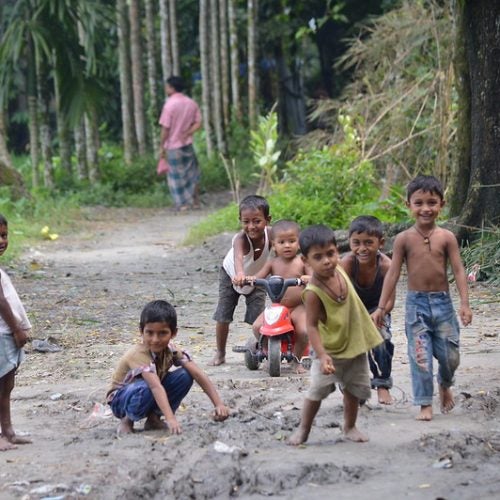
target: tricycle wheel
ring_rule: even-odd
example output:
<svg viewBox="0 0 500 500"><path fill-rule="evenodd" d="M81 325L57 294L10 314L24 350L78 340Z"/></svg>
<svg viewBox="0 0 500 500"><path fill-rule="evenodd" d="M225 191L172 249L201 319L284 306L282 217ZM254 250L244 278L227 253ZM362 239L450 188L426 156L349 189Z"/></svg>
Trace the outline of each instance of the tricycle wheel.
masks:
<svg viewBox="0 0 500 500"><path fill-rule="evenodd" d="M281 372L281 339L278 337L270 337L268 342L269 342L268 356L269 370L269 375L272 377L279 377Z"/></svg>
<svg viewBox="0 0 500 500"><path fill-rule="evenodd" d="M257 370L259 367L259 362L256 354L250 350L248 348L245 352L245 361L246 367L250 370Z"/></svg>

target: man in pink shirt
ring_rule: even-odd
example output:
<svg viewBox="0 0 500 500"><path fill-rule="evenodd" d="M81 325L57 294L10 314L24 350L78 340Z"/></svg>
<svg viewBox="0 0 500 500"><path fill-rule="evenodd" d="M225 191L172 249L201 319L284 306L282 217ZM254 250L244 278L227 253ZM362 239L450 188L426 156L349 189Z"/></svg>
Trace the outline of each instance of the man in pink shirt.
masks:
<svg viewBox="0 0 500 500"><path fill-rule="evenodd" d="M163 107L159 122L161 126L160 153L160 158L166 158L169 168L167 174L167 180L170 192L177 210L184 211L190 208L200 208L199 191L200 172L195 152L192 145L194 132L201 127L201 112L195 101L183 94L184 84L180 77L172 76L167 81L165 90L168 97Z"/></svg>

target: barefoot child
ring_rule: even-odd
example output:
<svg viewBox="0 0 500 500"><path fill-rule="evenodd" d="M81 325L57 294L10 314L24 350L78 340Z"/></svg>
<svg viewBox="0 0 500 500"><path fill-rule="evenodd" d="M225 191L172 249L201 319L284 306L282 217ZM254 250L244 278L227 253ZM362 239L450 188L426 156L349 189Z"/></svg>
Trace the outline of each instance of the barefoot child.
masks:
<svg viewBox="0 0 500 500"><path fill-rule="evenodd" d="M433 355L438 361L439 367L437 377L442 412L447 413L455 406L451 387L454 381L454 374L459 364L459 327L450 296L446 266L450 262L460 297L459 314L463 325L467 326L472 321L472 313L469 304L465 271L461 261L457 241L453 233L436 225L436 220L445 203L441 184L435 177L421 175L412 180L407 187L407 206L415 221L415 225L399 234L395 239L391 266L386 276L377 311L373 315L374 321L379 325L383 323L386 309L398 281L402 264L406 263L408 279L405 327L407 339L414 399L414 403L422 408L416 420L432 420L433 374Z"/></svg>
<svg viewBox="0 0 500 500"><path fill-rule="evenodd" d="M367 352L382 342L382 338L374 326L369 314L356 293L345 271L338 264L339 258L334 231L323 225L307 227L300 235L300 247L304 261L312 270L312 277L303 294L306 311L307 331L314 355L311 371L311 383L303 406L300 425L289 439L289 444L298 445L306 441L322 400L335 390L335 383L339 383L343 388L344 410L344 424L343 431L345 438L358 442L368 441L368 437L361 433L356 426L359 401L369 399L371 394Z"/></svg>
<svg viewBox="0 0 500 500"><path fill-rule="evenodd" d="M299 239L300 227L296 222L283 219L272 225L271 232L271 243L275 253L275 257L267 261L263 268L254 276L248 276L247 281L253 281L259 278L264 278L270 275L277 275L285 278L299 278L306 283L309 279L310 271L299 254ZM293 367L297 374L306 372L300 362L307 344L305 308L301 298L301 289L297 287L289 287L280 303L290 309L290 317L295 329L295 342L294 351L295 359ZM263 323L263 314L262 312L253 324L253 331L256 338L260 339L260 328Z"/></svg>
<svg viewBox="0 0 500 500"><path fill-rule="evenodd" d="M24 308L10 279L6 273L0 269L0 426L1 430L0 441L0 452L15 448L17 444L31 443L31 441L20 437L16 435L11 421L10 402L11 393L14 387L16 370L24 358L23 347L28 340L31 327ZM4 254L8 246L8 224L6 219L0 214L0 255Z"/></svg>
<svg viewBox="0 0 500 500"><path fill-rule="evenodd" d="M384 279L392 260L381 252L384 243L383 228L379 219L372 216L359 216L351 222L349 230L349 243L351 251L342 258L341 264L349 276L359 297L370 314L377 310ZM390 313L394 305L394 292L386 304L384 326L380 331L384 342L369 352L368 357L372 378L371 382L372 388L376 389L379 403L384 404L392 404L393 400L389 392L392 385L392 379L391 375L394 346L391 340L391 318Z"/></svg>
<svg viewBox="0 0 500 500"><path fill-rule="evenodd" d="M171 341L177 335L177 316L174 307L166 301L157 300L147 304L142 311L140 319L140 329L142 342L129 349L119 361L113 376L107 399L115 416L121 419L118 429L119 434L133 432L134 422L146 418L144 430L169 430L173 434L179 434L183 431L175 416L175 412L190 389L194 378L215 406L213 417L215 421L224 421L228 416L228 410L208 377L195 363L187 353L177 348ZM177 369L171 370L174 365ZM166 420L161 419L162 414Z"/></svg>
<svg viewBox="0 0 500 500"><path fill-rule="evenodd" d="M239 207L239 214L242 230L234 236L231 248L226 255L219 273L219 297L217 307L213 317L216 322L216 353L211 363L214 367L225 363L226 345L229 332L229 325L233 320L234 311L241 295L245 295L246 307L245 322L252 324L263 311L265 306L265 293L262 289L248 285L244 286L246 276L255 274L260 271L269 258L271 245L268 233L268 225L271 220L268 203L263 197L255 195L249 195L241 201Z"/></svg>

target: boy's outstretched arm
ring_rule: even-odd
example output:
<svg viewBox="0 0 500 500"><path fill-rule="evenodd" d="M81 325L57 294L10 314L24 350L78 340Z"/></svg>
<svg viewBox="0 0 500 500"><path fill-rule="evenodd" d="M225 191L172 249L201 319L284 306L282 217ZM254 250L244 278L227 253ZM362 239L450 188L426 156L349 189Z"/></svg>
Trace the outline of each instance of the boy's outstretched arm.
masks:
<svg viewBox="0 0 500 500"><path fill-rule="evenodd" d="M398 282L404 258L405 240L404 236L401 234L396 237L394 242L392 262L384 278L384 282L377 310L371 315L377 327L382 327L384 322L384 318L387 312L391 310L394 304L395 291L397 283Z"/></svg>
<svg viewBox="0 0 500 500"><path fill-rule="evenodd" d="M325 374L331 374L335 373L335 368L331 356L326 352L322 343L318 327L319 320L324 313L322 303L315 293L306 290L304 296L304 300L306 312L306 328L310 343L317 357L321 364L321 371Z"/></svg>
<svg viewBox="0 0 500 500"><path fill-rule="evenodd" d="M2 285L0 279L0 315L4 320L7 325L10 329L12 333L15 343L18 348L22 348L26 343L28 339L27 331L22 328L19 322L15 317L13 313L10 305L5 297Z"/></svg>
<svg viewBox="0 0 500 500"><path fill-rule="evenodd" d="M160 379L156 373L147 372L143 372L142 376L148 385L158 406L165 418L165 420L172 434L178 434L182 433L182 429L175 416L169 403L166 391L162 384Z"/></svg>
<svg viewBox="0 0 500 500"><path fill-rule="evenodd" d="M245 254L249 252L248 242L245 234L242 230L235 238L233 243L234 261L235 275L232 280L235 285L242 286L244 285L245 279L243 262L243 258Z"/></svg>
<svg viewBox="0 0 500 500"><path fill-rule="evenodd" d="M194 361L189 361L182 365L191 375L193 378L200 386L210 399L215 407L214 412L214 420L219 421L225 420L229 415L229 409L225 406L214 385L204 371L199 368Z"/></svg>
<svg viewBox="0 0 500 500"><path fill-rule="evenodd" d="M469 299L468 288L465 270L461 259L458 244L454 235L450 233L447 243L447 250L449 259L455 279L460 298L459 316L464 327L470 324L472 320L472 312L469 303Z"/></svg>

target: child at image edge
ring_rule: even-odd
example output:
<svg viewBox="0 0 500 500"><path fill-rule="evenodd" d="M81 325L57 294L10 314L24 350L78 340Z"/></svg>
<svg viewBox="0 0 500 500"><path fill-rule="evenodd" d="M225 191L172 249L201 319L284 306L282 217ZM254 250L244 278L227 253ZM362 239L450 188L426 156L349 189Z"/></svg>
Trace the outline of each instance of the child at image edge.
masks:
<svg viewBox="0 0 500 500"><path fill-rule="evenodd" d="M309 280L310 271L299 254L299 240L300 226L294 221L283 219L273 224L271 231L271 241L275 254L256 275L247 277L250 282L260 278L265 278L270 275L277 275L285 279L290 278L299 278L305 285ZM301 364L301 360L308 342L306 330L306 313L301 297L301 287L289 287L280 303L289 309L290 317L295 329L295 337L293 369L299 374L305 373L305 370ZM253 325L254 336L258 339L260 338L260 328L263 323L263 313L261 313Z"/></svg>
<svg viewBox="0 0 500 500"><path fill-rule="evenodd" d="M14 387L16 370L24 358L23 346L28 342L31 326L24 308L14 287L8 275L0 268L0 426L1 430L0 441L0 452L16 448L17 444L31 443L31 441L16 435L11 421L10 402L11 393ZM4 254L8 246L8 221L0 214L0 255Z"/></svg>
<svg viewBox="0 0 500 500"><path fill-rule="evenodd" d="M234 312L241 294L245 296L246 306L245 322L252 324L263 311L265 306L265 293L262 289L248 285L244 286L247 275L254 275L260 271L269 258L271 246L268 230L268 225L271 219L269 212L269 205L266 199L257 195L251 195L244 198L239 204L239 217L242 228L240 232L233 237L232 246L226 255L219 273L219 295L217 307L213 317L216 322L216 353L211 363L214 367L225 363L226 345L229 332L229 325L233 320Z"/></svg>
<svg viewBox="0 0 500 500"><path fill-rule="evenodd" d="M416 420L428 421L432 419L433 375L433 355L438 361L437 381L439 386L441 411L446 414L455 406L451 388L454 381L454 374L459 364L459 327L450 296L447 272L447 263L451 265L460 297L459 314L464 327L471 323L472 315L469 303L465 270L461 261L458 243L453 233L436 225L436 220L445 203L441 184L435 177L420 175L411 181L407 188L407 206L415 221L413 226L399 234L395 239L391 266L386 276L378 308L372 317L378 325L382 324L388 302L395 289L403 262L407 265L408 285L405 324L414 400L414 404L422 408Z"/></svg>
<svg viewBox="0 0 500 500"><path fill-rule="evenodd" d="M357 429L356 424L359 402L371 398L371 389L367 353L382 342L382 338L344 270L339 265L339 256L333 230L323 225L307 227L301 232L299 241L303 260L312 270L312 276L303 294L306 311L307 331L314 354L311 370L311 380L302 411L299 427L288 440L289 444L298 445L306 441L322 400L335 390L335 383L340 383L343 389L344 409L344 422L343 433L347 439L357 442L365 442L369 438Z"/></svg>
<svg viewBox="0 0 500 500"><path fill-rule="evenodd" d="M391 259L381 252L384 242L382 222L376 217L364 215L355 218L351 223L349 229L349 238L350 252L342 258L341 264L351 279L356 291L370 314L377 310L385 276L390 266ZM395 294L394 293L386 303L384 325L380 332L384 340L382 344L374 348L368 355L370 369L372 373L371 385L377 392L379 403L384 404L392 404L393 400L389 392L392 386L392 379L391 375L394 346L391 340L391 318L390 313L394 305Z"/></svg>
<svg viewBox="0 0 500 500"><path fill-rule="evenodd" d="M177 335L177 315L174 307L166 301L158 300L148 303L143 309L140 319L140 329L142 342L129 349L119 361L112 378L112 383L107 395L107 400L115 416L121 419L117 433L133 433L134 422L146 418L144 430L169 430L173 434L181 434L181 427L175 417L175 413L181 402L190 390L194 378L215 406L213 417L215 421L224 421L228 416L229 412L209 378L195 363L186 352L177 348L171 341ZM163 414L165 421L160 419ZM178 369L172 370L173 365Z"/></svg>

